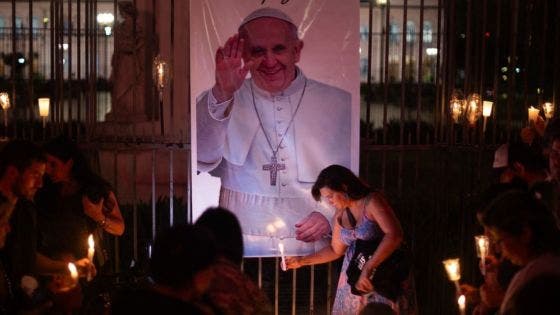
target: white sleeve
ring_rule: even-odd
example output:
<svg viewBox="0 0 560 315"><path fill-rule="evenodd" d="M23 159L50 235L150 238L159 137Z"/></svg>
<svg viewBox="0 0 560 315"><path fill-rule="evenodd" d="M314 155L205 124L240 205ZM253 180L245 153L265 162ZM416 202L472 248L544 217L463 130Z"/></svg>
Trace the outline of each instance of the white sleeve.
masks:
<svg viewBox="0 0 560 315"><path fill-rule="evenodd" d="M227 111L228 107L233 100L229 100L218 104L210 89L198 97L196 102L197 110L197 167L199 171L208 172L212 170L218 166L222 159L227 127L230 115Z"/></svg>

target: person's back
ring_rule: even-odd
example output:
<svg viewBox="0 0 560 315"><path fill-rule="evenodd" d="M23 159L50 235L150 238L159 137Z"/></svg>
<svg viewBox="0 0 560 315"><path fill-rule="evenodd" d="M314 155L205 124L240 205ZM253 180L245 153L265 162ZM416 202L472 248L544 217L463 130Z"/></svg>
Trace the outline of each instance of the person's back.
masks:
<svg viewBox="0 0 560 315"><path fill-rule="evenodd" d="M219 258L215 265L215 275L206 294L207 299L221 312L229 315L272 314L272 308L266 296L249 277L241 271L240 266L242 260L243 244L240 225L235 215L230 211L223 208L209 208L197 220L195 225L203 227L213 232L217 245Z"/></svg>
<svg viewBox="0 0 560 315"><path fill-rule="evenodd" d="M111 314L115 315L124 314L122 315L137 314L151 314L182 315L189 314L196 315L200 314L207 315L208 313L202 308L191 302L184 301L164 294L159 293L151 289L137 289L139 290L134 290L123 292L117 297L117 302L113 304Z"/></svg>
<svg viewBox="0 0 560 315"><path fill-rule="evenodd" d="M512 298L510 306L502 315L522 315L545 314L556 314L560 313L560 275L550 274L543 274L543 275L536 277L529 281L522 287L517 292Z"/></svg>

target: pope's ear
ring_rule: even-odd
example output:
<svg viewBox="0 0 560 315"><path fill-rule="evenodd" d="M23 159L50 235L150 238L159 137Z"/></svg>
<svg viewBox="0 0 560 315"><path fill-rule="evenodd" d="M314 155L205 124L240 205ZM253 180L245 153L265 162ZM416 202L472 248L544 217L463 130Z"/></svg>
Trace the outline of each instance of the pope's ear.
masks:
<svg viewBox="0 0 560 315"><path fill-rule="evenodd" d="M295 61L295 62L299 62L301 54L301 52L304 46L304 42L303 41L298 39L294 47Z"/></svg>

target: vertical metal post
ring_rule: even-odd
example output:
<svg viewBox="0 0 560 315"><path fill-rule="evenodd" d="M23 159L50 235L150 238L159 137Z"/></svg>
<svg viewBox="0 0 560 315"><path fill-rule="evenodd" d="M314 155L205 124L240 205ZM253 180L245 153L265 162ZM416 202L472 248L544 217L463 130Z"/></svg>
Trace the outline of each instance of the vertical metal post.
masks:
<svg viewBox="0 0 560 315"><path fill-rule="evenodd" d="M154 241L156 236L156 185L156 178L155 174L156 164L156 150L152 148L151 180L151 191L152 205L151 209L152 219L152 241Z"/></svg>
<svg viewBox="0 0 560 315"><path fill-rule="evenodd" d="M173 227L174 221L174 168L173 161L174 155L173 148L170 148L169 153L169 225Z"/></svg>

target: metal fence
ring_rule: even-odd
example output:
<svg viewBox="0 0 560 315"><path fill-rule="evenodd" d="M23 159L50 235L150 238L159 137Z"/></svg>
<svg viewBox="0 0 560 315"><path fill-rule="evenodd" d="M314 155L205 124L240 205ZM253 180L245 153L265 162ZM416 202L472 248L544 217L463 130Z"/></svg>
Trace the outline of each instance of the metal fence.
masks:
<svg viewBox="0 0 560 315"><path fill-rule="evenodd" d="M491 162L495 145L516 138L520 128L526 125L526 108L548 100L558 104L560 23L553 23L560 13L555 1L468 0L464 1L425 0L361 1L362 74L361 143L360 166L362 177L388 195L403 225L413 256L419 314L453 314L456 310L453 287L445 278L440 260L452 256L462 257L465 282L479 282L472 239L477 228L471 206L472 199L491 182ZM3 136L44 141L61 132L77 139L88 152L100 171L115 186L126 222L126 234L113 242L113 271L119 273L144 266L154 234L175 222L191 221L190 156L190 112L184 101L191 99L187 87L189 82L188 13L189 1L136 0L135 5L146 14L140 18L147 38L158 36L159 41L148 49L145 65L158 53L174 64L175 74L163 96L164 108L160 110L155 89L147 87L149 96L142 121L137 123L106 122L103 117L110 109L110 86L104 79L109 77L108 61L113 49L112 38L104 35L96 19L101 7L116 14L117 1L76 0L18 1L0 1L3 22L0 43L3 62L0 74L0 90L10 92L13 107L8 112L8 124L1 129ZM270 294L276 314L329 313L339 267L337 263L284 273L275 268L273 275L261 272L279 264L273 259L246 259L245 270L255 270L254 279ZM484 131L482 118L472 124L453 121L448 102L454 89L461 89L465 94L476 93L494 102L494 109ZM51 97L51 111L44 128L35 101L40 95ZM32 17L49 19L38 30ZM22 65L18 65L18 53L28 57Z"/></svg>

